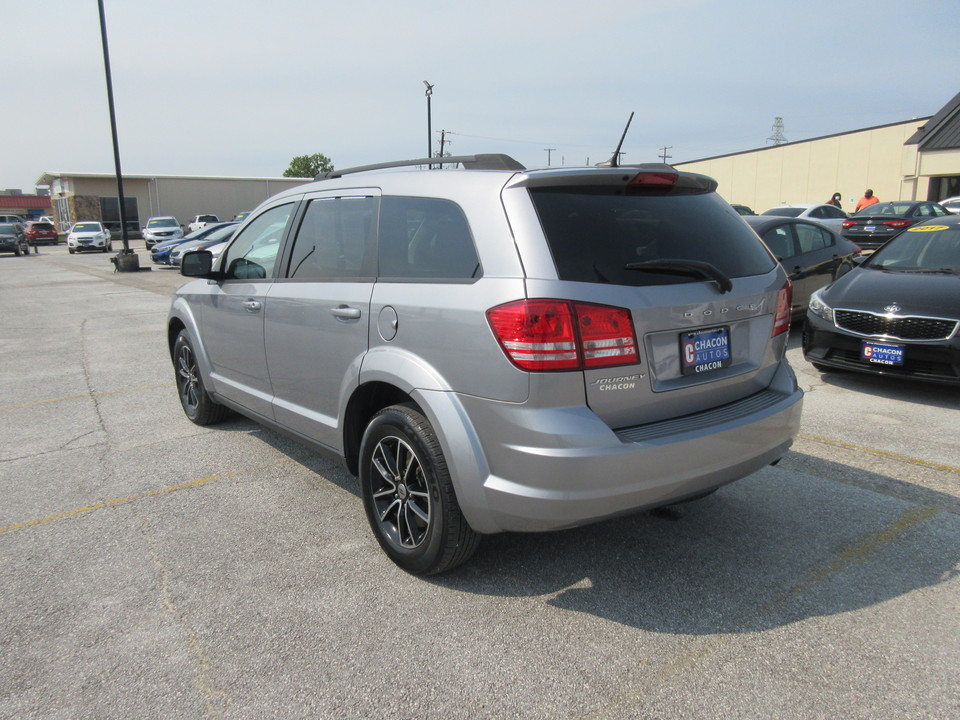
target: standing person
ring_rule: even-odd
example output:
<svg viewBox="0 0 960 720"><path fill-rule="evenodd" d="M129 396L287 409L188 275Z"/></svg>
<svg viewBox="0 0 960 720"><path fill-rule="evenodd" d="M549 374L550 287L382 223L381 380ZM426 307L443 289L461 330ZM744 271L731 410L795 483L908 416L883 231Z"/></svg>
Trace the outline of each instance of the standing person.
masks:
<svg viewBox="0 0 960 720"><path fill-rule="evenodd" d="M870 206L879 202L878 198L874 196L872 189L867 189L864 194L864 195L856 204L854 212L858 212L862 209Z"/></svg>
<svg viewBox="0 0 960 720"><path fill-rule="evenodd" d="M841 194L837 191L825 204L832 205L842 210L841 201Z"/></svg>

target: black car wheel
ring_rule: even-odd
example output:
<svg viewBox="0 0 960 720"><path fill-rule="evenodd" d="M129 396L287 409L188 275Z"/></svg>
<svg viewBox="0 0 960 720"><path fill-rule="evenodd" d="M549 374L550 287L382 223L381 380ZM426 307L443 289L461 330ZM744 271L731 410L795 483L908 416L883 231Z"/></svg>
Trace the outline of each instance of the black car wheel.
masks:
<svg viewBox="0 0 960 720"><path fill-rule="evenodd" d="M395 405L379 411L368 424L360 448L360 481L364 504L370 525L381 547L394 562L408 572L419 575L435 574L454 568L467 560L477 548L480 536L470 528L460 510L443 453L436 435L428 420L411 405Z"/></svg>
<svg viewBox="0 0 960 720"><path fill-rule="evenodd" d="M188 419L198 425L208 425L218 422L224 418L228 412L228 408L211 400L204 387L192 346L185 330L178 335L174 348L173 356L178 392L183 409Z"/></svg>

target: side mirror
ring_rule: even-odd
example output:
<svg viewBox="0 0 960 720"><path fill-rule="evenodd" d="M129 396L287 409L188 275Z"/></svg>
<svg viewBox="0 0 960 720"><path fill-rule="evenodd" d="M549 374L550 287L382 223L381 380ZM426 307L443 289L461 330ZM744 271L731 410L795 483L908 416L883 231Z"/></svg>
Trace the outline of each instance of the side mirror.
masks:
<svg viewBox="0 0 960 720"><path fill-rule="evenodd" d="M193 277L213 279L220 279L219 273L212 273L213 260L213 256L211 252L206 250L189 251L183 255L181 259L181 275L188 277Z"/></svg>

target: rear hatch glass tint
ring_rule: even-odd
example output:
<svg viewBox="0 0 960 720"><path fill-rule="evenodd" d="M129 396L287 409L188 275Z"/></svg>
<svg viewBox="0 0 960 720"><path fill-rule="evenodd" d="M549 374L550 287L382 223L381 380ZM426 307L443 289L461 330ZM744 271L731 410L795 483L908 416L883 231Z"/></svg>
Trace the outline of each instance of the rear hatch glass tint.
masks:
<svg viewBox="0 0 960 720"><path fill-rule="evenodd" d="M677 189L663 193L625 194L622 189L606 187L542 187L529 189L561 280L634 286L668 285L699 280L687 276L628 268L639 263L669 259L708 263L730 279L768 273L776 264L756 235L717 194Z"/></svg>

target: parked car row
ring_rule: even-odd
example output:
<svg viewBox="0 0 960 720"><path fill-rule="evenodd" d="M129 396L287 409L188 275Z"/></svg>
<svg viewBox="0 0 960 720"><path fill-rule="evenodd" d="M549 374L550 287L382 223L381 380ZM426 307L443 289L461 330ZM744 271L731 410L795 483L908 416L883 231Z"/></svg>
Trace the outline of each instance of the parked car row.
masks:
<svg viewBox="0 0 960 720"><path fill-rule="evenodd" d="M238 223L234 222L227 223L211 223L185 236L178 237L158 244L153 247L151 253L151 259L154 264L163 265L175 265L172 254L179 248L189 246L193 249L201 249L219 243L224 242L231 237ZM177 253L178 259L181 253Z"/></svg>

